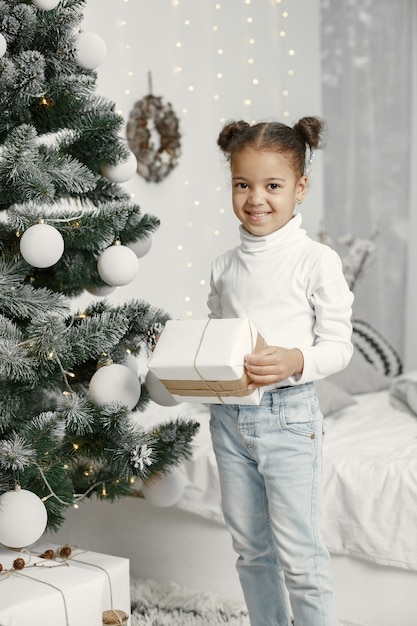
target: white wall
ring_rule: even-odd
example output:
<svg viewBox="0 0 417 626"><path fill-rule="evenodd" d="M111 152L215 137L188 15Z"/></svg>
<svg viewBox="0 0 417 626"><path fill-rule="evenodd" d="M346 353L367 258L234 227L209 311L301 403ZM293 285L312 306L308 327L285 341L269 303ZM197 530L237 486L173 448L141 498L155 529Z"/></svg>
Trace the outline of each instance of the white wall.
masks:
<svg viewBox="0 0 417 626"><path fill-rule="evenodd" d="M201 318L207 315L206 303L211 259L238 242L238 223L232 212L227 169L216 146L217 137L224 122L230 119L258 120L277 119L291 125L304 115L321 115L319 62L319 13L318 0L135 0L87 0L83 29L98 33L107 43L107 59L98 69L98 92L114 101L127 122L134 103L148 94L148 72L152 73L153 93L171 103L179 119L182 137L182 155L179 165L161 183L148 183L138 175L125 184L143 210L160 218L161 226L154 236L151 250L140 262L140 273L133 283L116 291L110 298L115 302L133 297L142 299L162 308L175 318ZM322 209L322 162L319 153L314 160L310 192L302 207L304 224L311 236L315 237L321 225Z"/></svg>

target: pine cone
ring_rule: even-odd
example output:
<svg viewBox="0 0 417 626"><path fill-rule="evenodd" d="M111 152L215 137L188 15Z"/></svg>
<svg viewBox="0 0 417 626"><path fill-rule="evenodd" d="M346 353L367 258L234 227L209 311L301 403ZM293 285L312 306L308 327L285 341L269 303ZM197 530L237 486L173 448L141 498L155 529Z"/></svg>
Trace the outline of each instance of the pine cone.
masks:
<svg viewBox="0 0 417 626"><path fill-rule="evenodd" d="M68 558L71 556L72 550L70 546L66 544L59 549L58 553L61 558Z"/></svg>
<svg viewBox="0 0 417 626"><path fill-rule="evenodd" d="M52 560L55 559L55 554L54 550L50 549L49 549L40 555L40 558L48 559Z"/></svg>
<svg viewBox="0 0 417 626"><path fill-rule="evenodd" d="M25 562L23 558L19 557L13 561L13 568L16 570L22 570L25 566Z"/></svg>

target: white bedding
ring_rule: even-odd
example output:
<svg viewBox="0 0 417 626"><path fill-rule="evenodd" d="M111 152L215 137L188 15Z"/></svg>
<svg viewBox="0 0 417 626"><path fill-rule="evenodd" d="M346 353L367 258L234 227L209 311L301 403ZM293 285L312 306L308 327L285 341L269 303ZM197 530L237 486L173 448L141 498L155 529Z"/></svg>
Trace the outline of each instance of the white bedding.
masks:
<svg viewBox="0 0 417 626"><path fill-rule="evenodd" d="M375 563L417 571L417 416L392 408L388 390L354 396L357 403L325 418L325 437L323 479L323 534L329 549L332 553L365 558ZM220 502L217 470L209 432L209 413L206 405L192 404L181 404L174 407L162 407L153 403L139 419L145 428L176 416L195 418L202 424L196 440L193 459L183 466L188 481L184 495L176 506L182 509L223 524Z"/></svg>
<svg viewBox="0 0 417 626"><path fill-rule="evenodd" d="M389 401L389 390L356 396L357 404L343 409L340 415L326 418L326 437L323 475L324 481L323 531L327 545L332 552L365 558L379 564L417 570L417 416L393 408Z"/></svg>

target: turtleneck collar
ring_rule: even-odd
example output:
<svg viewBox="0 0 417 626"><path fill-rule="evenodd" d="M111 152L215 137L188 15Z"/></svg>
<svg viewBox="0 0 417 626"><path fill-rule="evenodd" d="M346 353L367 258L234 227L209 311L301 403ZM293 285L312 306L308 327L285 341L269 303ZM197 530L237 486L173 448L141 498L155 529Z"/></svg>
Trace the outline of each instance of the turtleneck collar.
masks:
<svg viewBox="0 0 417 626"><path fill-rule="evenodd" d="M272 233L262 236L257 236L250 233L241 225L239 226L241 243L240 248L242 251L252 253L257 252L261 252L275 248L279 246L287 245L305 236L305 230L300 228L302 221L302 214L296 213L285 225Z"/></svg>

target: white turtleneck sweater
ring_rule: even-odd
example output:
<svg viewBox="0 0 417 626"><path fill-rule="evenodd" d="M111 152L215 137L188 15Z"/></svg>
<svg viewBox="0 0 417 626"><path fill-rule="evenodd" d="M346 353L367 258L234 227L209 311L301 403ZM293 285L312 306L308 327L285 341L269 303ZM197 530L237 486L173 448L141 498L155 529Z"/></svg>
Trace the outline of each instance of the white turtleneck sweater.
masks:
<svg viewBox="0 0 417 626"><path fill-rule="evenodd" d="M300 384L320 379L345 368L351 358L353 350L351 339L352 328L351 319L353 296L348 287L343 274L341 261L337 253L328 246L312 240L301 227L301 214L295 214L293 218L280 229L266 236L254 236L240 226L240 245L226 252L213 261L211 275L211 290L208 298L209 318L249 318L270 346L301 349L304 359L304 367L301 377L292 377L276 385Z"/></svg>

